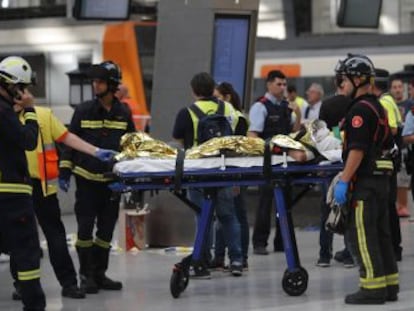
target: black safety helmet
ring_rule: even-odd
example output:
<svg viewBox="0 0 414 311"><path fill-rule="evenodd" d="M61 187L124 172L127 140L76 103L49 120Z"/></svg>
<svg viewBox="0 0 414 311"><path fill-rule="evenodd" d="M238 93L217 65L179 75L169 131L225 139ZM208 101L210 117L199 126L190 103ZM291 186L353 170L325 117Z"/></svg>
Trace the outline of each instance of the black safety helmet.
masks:
<svg viewBox="0 0 414 311"><path fill-rule="evenodd" d="M338 61L335 70L337 77L344 75L349 78L354 87L352 97L354 97L356 93L358 88L367 84L373 83L373 79L375 76L375 69L373 64L371 60L367 56L359 54L348 54L346 59ZM365 80L360 84L358 86L354 84L352 77L365 77Z"/></svg>
<svg viewBox="0 0 414 311"><path fill-rule="evenodd" d="M100 79L105 81L108 83L108 87L111 92L116 92L119 84L121 83L122 77L121 70L119 66L115 63L111 61L104 61L103 63L97 64L92 65L88 72L88 77L92 79Z"/></svg>
<svg viewBox="0 0 414 311"><path fill-rule="evenodd" d="M371 60L367 56L358 54L349 54L345 60L339 60L335 69L335 73L345 75L349 77L359 77L363 76L370 77L375 77L375 69L373 64Z"/></svg>

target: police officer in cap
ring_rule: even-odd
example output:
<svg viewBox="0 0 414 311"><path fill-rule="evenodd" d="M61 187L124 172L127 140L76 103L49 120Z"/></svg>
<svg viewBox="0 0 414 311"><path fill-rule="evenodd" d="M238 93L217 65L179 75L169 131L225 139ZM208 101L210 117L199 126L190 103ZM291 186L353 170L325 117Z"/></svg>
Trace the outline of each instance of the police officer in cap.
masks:
<svg viewBox="0 0 414 311"><path fill-rule="evenodd" d="M353 100L342 125L345 135L344 139L343 154L344 167L341 178L334 188L334 198L338 204L350 209L350 225L349 229L350 245L360 267L359 291L345 297L345 304L382 304L386 301L394 301L398 300L399 282L398 271L391 240L388 217L388 211L389 179L392 173L393 165L388 155L394 144L386 118L385 111L375 96L370 94L375 74L373 65L370 59L363 55L355 55L349 54L346 59L338 62L335 72L343 76L342 85L345 91Z"/></svg>

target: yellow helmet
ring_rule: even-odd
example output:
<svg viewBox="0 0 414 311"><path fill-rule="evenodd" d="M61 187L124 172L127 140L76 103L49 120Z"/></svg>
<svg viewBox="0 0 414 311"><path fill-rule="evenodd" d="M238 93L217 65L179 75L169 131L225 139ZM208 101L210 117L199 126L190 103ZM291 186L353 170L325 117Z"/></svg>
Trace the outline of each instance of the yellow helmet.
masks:
<svg viewBox="0 0 414 311"><path fill-rule="evenodd" d="M28 62L21 57L17 56L11 56L7 57L0 62L0 79L9 84L32 84L32 71L31 67Z"/></svg>

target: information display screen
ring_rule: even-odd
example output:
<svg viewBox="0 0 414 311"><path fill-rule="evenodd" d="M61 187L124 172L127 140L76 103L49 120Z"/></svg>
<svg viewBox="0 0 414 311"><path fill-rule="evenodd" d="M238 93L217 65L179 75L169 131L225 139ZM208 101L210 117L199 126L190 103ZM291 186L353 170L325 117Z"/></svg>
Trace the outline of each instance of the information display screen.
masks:
<svg viewBox="0 0 414 311"><path fill-rule="evenodd" d="M129 19L130 11L130 0L76 0L74 8L74 17L78 19L89 20L125 20Z"/></svg>
<svg viewBox="0 0 414 311"><path fill-rule="evenodd" d="M369 28L378 28L380 15L381 14L382 0L366 0L362 1L358 0L341 0L340 6L337 17L337 25L341 27Z"/></svg>

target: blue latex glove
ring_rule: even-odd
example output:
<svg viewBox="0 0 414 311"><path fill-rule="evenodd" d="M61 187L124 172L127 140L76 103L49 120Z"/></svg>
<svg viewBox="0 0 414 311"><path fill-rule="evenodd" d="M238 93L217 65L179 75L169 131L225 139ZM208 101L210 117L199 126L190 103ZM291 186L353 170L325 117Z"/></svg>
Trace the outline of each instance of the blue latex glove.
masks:
<svg viewBox="0 0 414 311"><path fill-rule="evenodd" d="M334 198L337 204L342 205L343 205L346 203L347 199L347 195L349 184L349 182L345 182L341 180L339 180L335 186L334 191Z"/></svg>
<svg viewBox="0 0 414 311"><path fill-rule="evenodd" d="M118 152L112 150L106 149L97 148L96 153L95 151L95 156L102 161L106 162L111 161L116 154L118 154Z"/></svg>
<svg viewBox="0 0 414 311"><path fill-rule="evenodd" d="M68 192L68 191L70 187L70 179L63 178L59 177L58 181L59 187L62 191L67 192Z"/></svg>

